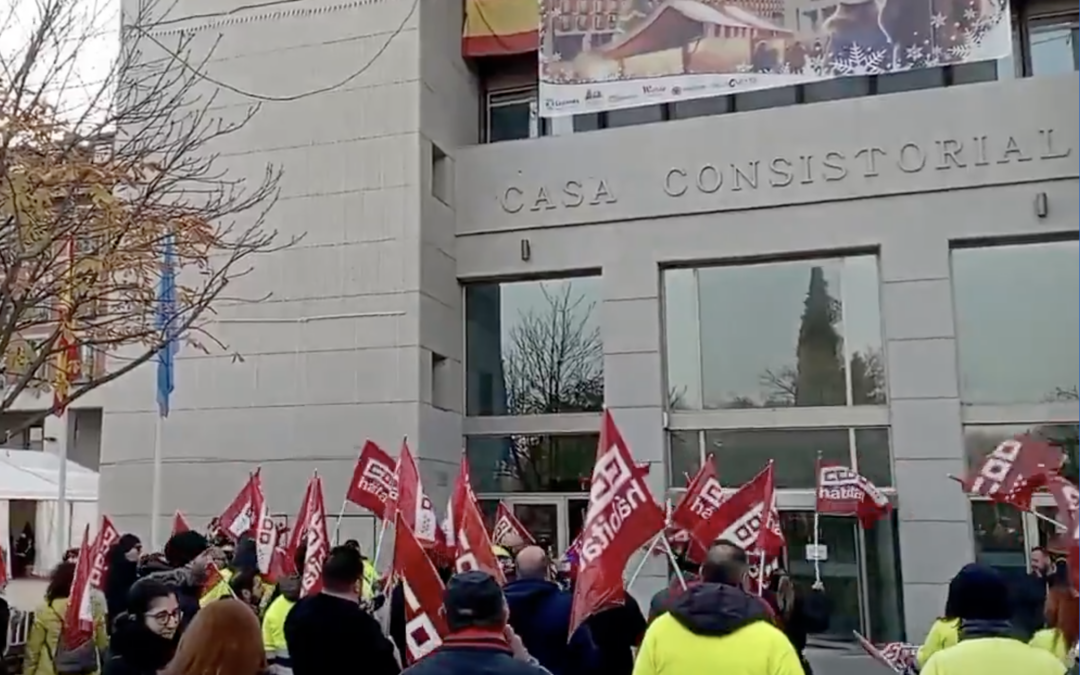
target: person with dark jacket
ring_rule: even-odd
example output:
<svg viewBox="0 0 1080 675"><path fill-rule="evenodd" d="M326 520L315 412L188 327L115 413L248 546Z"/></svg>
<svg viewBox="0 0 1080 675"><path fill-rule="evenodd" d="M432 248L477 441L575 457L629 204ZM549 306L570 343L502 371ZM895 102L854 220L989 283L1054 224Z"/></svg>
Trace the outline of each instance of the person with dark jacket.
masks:
<svg viewBox="0 0 1080 675"><path fill-rule="evenodd" d="M599 654L598 672L608 675L631 675L634 663L633 649L638 647L643 638L648 625L637 601L630 593L624 591L624 604L604 610L588 618L585 623L591 634Z"/></svg>
<svg viewBox="0 0 1080 675"><path fill-rule="evenodd" d="M1040 630L1045 627L1044 609L1046 601L1048 584L1054 575L1055 567L1049 553L1041 547L1034 547L1030 553L1030 573L1014 578L1009 585L1013 625L1019 636L1029 640Z"/></svg>
<svg viewBox="0 0 1080 675"><path fill-rule="evenodd" d="M138 564L142 551L141 542L134 534L124 534L107 552L108 569L103 588L107 607L107 630L111 632L114 619L126 610L128 593L138 577Z"/></svg>
<svg viewBox="0 0 1080 675"><path fill-rule="evenodd" d="M448 583L444 595L445 618L449 633L438 648L405 671L405 675L551 675L528 654L521 641L507 625L508 610L503 592L493 578L484 572L474 571L453 576Z"/></svg>
<svg viewBox="0 0 1080 675"><path fill-rule="evenodd" d="M323 589L321 593L300 599L289 612L283 627L293 675L346 675L350 673L369 675L397 675L401 670L394 654L394 646L383 634L379 622L361 608L356 584L363 572L362 556L354 549L339 545L330 551L322 570Z"/></svg>
<svg viewBox="0 0 1080 675"><path fill-rule="evenodd" d="M775 599L775 609L780 627L787 636L798 654L806 675L812 675L813 671L804 654L810 634L822 633L828 630L831 613L831 604L824 593L824 586L819 582L815 583L810 592L805 594L797 590L786 572L779 570L771 577L769 589Z"/></svg>
<svg viewBox="0 0 1080 675"><path fill-rule="evenodd" d="M125 611L116 617L108 651L104 659L101 675L155 675L169 663L175 653L179 640L179 631L181 612L176 596L167 585L152 579L145 579L134 583L129 592Z"/></svg>
<svg viewBox="0 0 1080 675"><path fill-rule="evenodd" d="M597 672L600 662L600 655L588 624L582 625L573 636L569 635L572 604L572 594L551 580L551 566L545 551L536 545L522 549L516 558L517 578L505 586L504 591L510 613L509 622L528 650L552 675L574 675Z"/></svg>
<svg viewBox="0 0 1080 675"><path fill-rule="evenodd" d="M4 658L7 652L8 644L9 630L11 619L11 612L9 604L3 594L5 590L4 581L0 579L0 675L7 675L7 666ZM0 547L0 555L3 555L3 549Z"/></svg>
<svg viewBox="0 0 1080 675"><path fill-rule="evenodd" d="M164 546L164 557L156 556L145 558L140 563L139 576L156 580L168 586L175 594L182 613L180 632L184 632L200 608L200 600L207 575L207 567L211 553L206 538L197 532L189 531L173 535Z"/></svg>
<svg viewBox="0 0 1080 675"><path fill-rule="evenodd" d="M729 672L744 675L802 675L803 668L790 641L773 622L768 609L761 599L741 589L748 567L746 551L727 542L716 544L708 551L701 572L702 583L693 585L671 602L667 610L650 625L635 662L634 675L682 675Z"/></svg>
<svg viewBox="0 0 1080 675"><path fill-rule="evenodd" d="M691 585L699 582L698 574L701 566L694 563L684 556L680 556L675 559L682 576L673 575L668 586L655 594L650 602L648 618L648 624L667 611L668 606Z"/></svg>

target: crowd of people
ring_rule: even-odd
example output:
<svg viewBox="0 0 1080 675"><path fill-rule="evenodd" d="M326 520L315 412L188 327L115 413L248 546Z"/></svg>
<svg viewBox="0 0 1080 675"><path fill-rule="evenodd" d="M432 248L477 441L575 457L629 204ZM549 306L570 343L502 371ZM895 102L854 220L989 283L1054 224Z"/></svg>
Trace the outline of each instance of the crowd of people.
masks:
<svg viewBox="0 0 1080 675"><path fill-rule="evenodd" d="M813 675L804 653L808 635L828 629L830 606L821 584L800 591L782 570L773 574L764 588L753 593L747 552L727 540L714 543L699 566L682 561L682 576L654 596L646 614L628 592L617 605L593 615L571 636L572 592L544 548L526 545L514 552L495 547L507 582L503 585L479 570L455 574L444 566L439 569L445 585L443 615L448 632L437 649L414 664L405 662L415 629L408 627L404 586L381 579L354 540L331 549L322 567L322 591L300 598L300 578L290 576L269 584L258 572L253 540L244 537L234 546L218 546L196 531L173 534L161 553L144 554L139 538L126 534L110 549L108 574L98 595L90 599L97 622L88 647L94 651L93 668L60 658L67 603L72 594L77 561L65 560L53 571L41 606L36 610L23 659L23 675L399 675L714 675ZM1036 550L1030 588L1022 603L995 569L973 564L964 567L951 582L942 617L933 625L916 658L922 675L1059 675L1076 672L1077 594L1064 575ZM297 552L297 569L303 569L303 549ZM1034 599L1044 606L1032 613Z"/></svg>

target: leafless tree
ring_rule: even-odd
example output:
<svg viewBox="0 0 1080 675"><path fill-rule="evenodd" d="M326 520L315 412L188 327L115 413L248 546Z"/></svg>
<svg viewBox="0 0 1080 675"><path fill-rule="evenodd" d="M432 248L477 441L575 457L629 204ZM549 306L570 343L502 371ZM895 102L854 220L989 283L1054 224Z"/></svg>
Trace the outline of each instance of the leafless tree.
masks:
<svg viewBox="0 0 1080 675"><path fill-rule="evenodd" d="M574 288L574 282L568 282L553 290L541 284L544 302L540 308L520 312L509 332L509 343L503 361L507 413L513 415L532 415L600 411L604 398L603 353L599 327L592 321L596 304ZM549 438L521 436L514 439L511 450L512 471L523 481L532 482L559 470L553 463L559 463L564 445L581 443L581 437Z"/></svg>
<svg viewBox="0 0 1080 675"><path fill-rule="evenodd" d="M213 113L219 89L207 78L204 67L214 50L192 56L190 33L177 32L168 38L154 35L157 28L170 22L172 3L147 0L124 2L124 16L103 15L94 0L17 0L0 15L0 95L0 348L3 382L0 412L14 407L23 395L54 390L53 405L41 400L43 408L10 435L154 358L166 345L181 344L200 350L228 349L209 332L209 321L220 302L261 300L225 296L228 287L251 270L256 257L294 244L265 227L265 216L276 200L280 171L270 165L254 183L229 173L218 153L222 140L238 131L257 113L257 104L230 122ZM113 20L122 25L118 56L89 82L80 71L81 65L96 58L101 31ZM171 300L162 298L162 276L175 278Z"/></svg>

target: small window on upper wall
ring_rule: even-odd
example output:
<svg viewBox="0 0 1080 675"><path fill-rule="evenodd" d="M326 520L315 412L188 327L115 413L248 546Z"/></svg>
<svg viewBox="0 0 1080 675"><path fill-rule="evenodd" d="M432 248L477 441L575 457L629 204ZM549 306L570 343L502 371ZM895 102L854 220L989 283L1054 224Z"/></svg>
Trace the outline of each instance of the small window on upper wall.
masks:
<svg viewBox="0 0 1080 675"><path fill-rule="evenodd" d="M532 138L538 136L538 120L535 107L536 97L535 87L507 91L491 92L486 96L484 140L489 143Z"/></svg>
<svg viewBox="0 0 1080 675"><path fill-rule="evenodd" d="M1078 47L1078 32L1080 25L1076 11L1068 14L1030 18L1026 26L1028 71L1031 75L1037 77L1071 73L1080 69L1080 47Z"/></svg>
<svg viewBox="0 0 1080 675"><path fill-rule="evenodd" d="M1035 404L1056 401L1076 400L1080 362L1077 345L1080 340L1080 243L1074 240L1043 243L957 249L952 252L952 273L962 401L968 404Z"/></svg>

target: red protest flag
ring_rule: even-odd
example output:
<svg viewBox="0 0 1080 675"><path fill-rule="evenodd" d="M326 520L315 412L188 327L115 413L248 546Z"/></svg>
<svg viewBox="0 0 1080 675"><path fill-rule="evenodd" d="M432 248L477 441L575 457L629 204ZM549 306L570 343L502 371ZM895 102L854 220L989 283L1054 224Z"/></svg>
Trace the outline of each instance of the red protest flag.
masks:
<svg viewBox="0 0 1080 675"><path fill-rule="evenodd" d="M528 530L516 517L512 510L501 500L497 508L495 520L492 529L491 538L494 544L509 548L513 548L524 545L533 545L537 542Z"/></svg>
<svg viewBox="0 0 1080 675"><path fill-rule="evenodd" d="M403 586L405 601L405 630L406 652L404 656L407 664L412 664L438 648L447 632L442 606L444 586L438 573L400 511L395 519L395 539L393 565L393 575Z"/></svg>
<svg viewBox="0 0 1080 675"><path fill-rule="evenodd" d="M254 519L253 526L258 569L261 574L270 576L274 555L277 548L280 534L277 524L271 516L262 486L261 475L257 472L251 479L249 488L251 503L251 512Z"/></svg>
<svg viewBox="0 0 1080 675"><path fill-rule="evenodd" d="M606 608L623 604L625 591L623 573L630 558L636 551L665 529L665 513L652 497L643 474L638 468L609 411L604 411L596 461L592 475L589 506L580 538L580 553L571 614L570 637L588 617Z"/></svg>
<svg viewBox="0 0 1080 675"><path fill-rule="evenodd" d="M93 563L89 538L89 524L84 531L73 581L63 622L63 632L60 638L68 649L74 648L93 638L94 628L94 619L90 588L90 580Z"/></svg>
<svg viewBox="0 0 1080 675"><path fill-rule="evenodd" d="M295 525L290 534L289 538L285 551L286 555L290 561L294 561L300 546L304 543L306 535L305 525L309 519L309 508L311 497L311 491L313 487L313 481L309 480L301 504L300 509L295 519Z"/></svg>
<svg viewBox="0 0 1080 675"><path fill-rule="evenodd" d="M856 516L864 529L870 528L873 524L891 513L892 506L887 496L869 480L847 467L836 464L819 461L817 465L816 512L823 515Z"/></svg>
<svg viewBox="0 0 1080 675"><path fill-rule="evenodd" d="M171 531L171 535L180 534L186 532L191 531L191 527L187 520L181 511L177 510L174 514Z"/></svg>
<svg viewBox="0 0 1080 675"><path fill-rule="evenodd" d="M671 513L671 524L675 529L675 536L681 531L686 533L686 555L688 559L700 562L704 560L704 554L713 541L700 541L693 534L702 523L712 518L723 500L723 491L711 453L695 476L689 482L685 493Z"/></svg>
<svg viewBox="0 0 1080 675"><path fill-rule="evenodd" d="M435 547L437 537L438 521L431 501L425 493L417 464L406 442L403 443L397 466L397 482L398 494L394 514L400 513L403 519L418 540L427 548Z"/></svg>
<svg viewBox="0 0 1080 675"><path fill-rule="evenodd" d="M392 519L393 513L387 514L388 503L393 504L397 499L396 463L388 454L372 441L368 440L364 444L356 464L346 497L349 502L366 509L382 519Z"/></svg>
<svg viewBox="0 0 1080 675"><path fill-rule="evenodd" d="M119 541L120 535L117 529L107 516L102 516L101 526L96 534L90 549L91 563L90 574L88 580L89 585L92 589L103 590L109 570L109 558L108 554L113 545Z"/></svg>
<svg viewBox="0 0 1080 675"><path fill-rule="evenodd" d="M330 545L327 527L325 504L321 479L316 473L309 482L308 494L307 521L296 525L304 532L306 546L301 585L301 597L316 594L322 590L322 569L330 550Z"/></svg>
<svg viewBox="0 0 1080 675"><path fill-rule="evenodd" d="M257 471L250 475L244 486L217 520L216 524L219 531L234 541L251 531L256 524L256 515L254 509L256 496L254 492L254 485L261 471Z"/></svg>
<svg viewBox="0 0 1080 675"><path fill-rule="evenodd" d="M1064 534L1050 541L1048 548L1056 552L1067 553L1073 544L1072 537L1078 522L1078 503L1080 503L1080 493L1076 486L1061 476L1054 476L1047 483L1046 488L1053 499L1057 510L1056 521L1064 527Z"/></svg>
<svg viewBox="0 0 1080 675"><path fill-rule="evenodd" d="M1064 457L1060 449L1047 441L1028 435L1021 435L1001 443L981 461L974 471L961 481L966 492L988 498L996 502L1010 504L1021 510L1030 511L1032 497L1035 491L1045 486L1051 478L1059 472L1064 462Z"/></svg>
<svg viewBox="0 0 1080 675"><path fill-rule="evenodd" d="M712 516L701 523L692 534L697 541L710 543L719 539L726 539L751 552L758 550L764 544L766 555L779 553L784 545L783 535L779 527L779 515L776 511L773 483L773 467L771 461L766 468L721 503L714 511Z"/></svg>
<svg viewBox="0 0 1080 675"><path fill-rule="evenodd" d="M500 565L492 549L492 542L483 521L483 517L470 484L467 460L463 453L459 470L450 501L451 514L448 516L450 549L455 571L459 573L475 570L486 572L496 579L501 586L506 581Z"/></svg>

